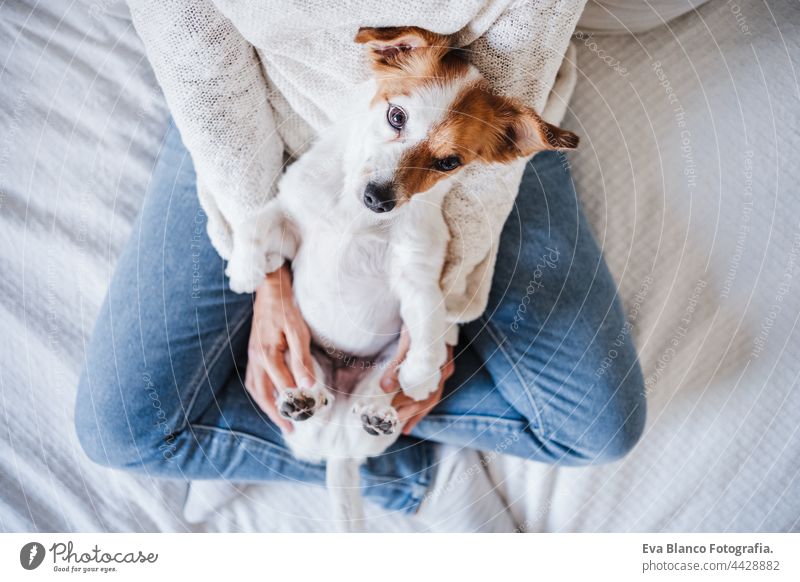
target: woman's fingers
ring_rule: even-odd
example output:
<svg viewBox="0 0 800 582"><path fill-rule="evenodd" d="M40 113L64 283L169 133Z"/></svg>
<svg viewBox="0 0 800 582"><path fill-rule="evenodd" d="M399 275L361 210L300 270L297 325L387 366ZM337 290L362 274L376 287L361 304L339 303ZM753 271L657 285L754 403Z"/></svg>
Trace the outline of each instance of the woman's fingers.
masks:
<svg viewBox="0 0 800 582"><path fill-rule="evenodd" d="M386 370L381 378L380 383L381 388L386 392L391 392L395 391L399 388L398 371L400 365L405 358L410 345L410 341L407 329L402 327L397 351L392 359L388 364Z"/></svg>
<svg viewBox="0 0 800 582"><path fill-rule="evenodd" d="M455 365L453 357L453 346L448 346L448 355L447 360L441 371L442 375L439 385L436 391L423 401L415 401L402 394L398 395L393 401L399 417L402 422L405 422L403 430L403 435L409 435L413 429L439 402L441 398L446 380L452 376L455 370Z"/></svg>
<svg viewBox="0 0 800 582"><path fill-rule="evenodd" d="M408 422L426 409L425 403L417 402L412 403L396 408L399 419L404 422Z"/></svg>
<svg viewBox="0 0 800 582"><path fill-rule="evenodd" d="M283 351L278 349L268 349L263 351L263 361L264 367L273 385L280 391L286 390L288 388L293 388L297 386L286 362L285 356Z"/></svg>
<svg viewBox="0 0 800 582"><path fill-rule="evenodd" d="M256 375L261 378L261 387L263 395L263 403L262 408L269 418L284 432L288 433L293 430L292 424L286 419L282 417L277 409L275 401L275 394L274 387L270 381L265 371L262 371Z"/></svg>
<svg viewBox="0 0 800 582"><path fill-rule="evenodd" d="M299 388L311 388L314 384L314 371L310 349L310 337L308 333L303 330L297 329L290 329L287 334L287 341L289 353L289 360L292 374Z"/></svg>
<svg viewBox="0 0 800 582"><path fill-rule="evenodd" d="M409 419L403 428L402 435L409 436L416 425L424 418L425 414L419 414Z"/></svg>
<svg viewBox="0 0 800 582"><path fill-rule="evenodd" d="M448 347L448 359L445 365L442 369L442 376L441 385L454 374L455 370L455 365L454 361L452 357L452 347Z"/></svg>
<svg viewBox="0 0 800 582"><path fill-rule="evenodd" d="M429 413L438 402L442 393L438 391L430 398L421 402L417 402L413 401L398 408L397 412L401 422L405 422L402 433L407 436L415 426L419 422Z"/></svg>
<svg viewBox="0 0 800 582"><path fill-rule="evenodd" d="M245 386L257 404L280 429L285 432L291 432L293 428L291 424L279 414L275 403L274 388L267 375L266 371L254 362L249 362L247 368L245 380Z"/></svg>

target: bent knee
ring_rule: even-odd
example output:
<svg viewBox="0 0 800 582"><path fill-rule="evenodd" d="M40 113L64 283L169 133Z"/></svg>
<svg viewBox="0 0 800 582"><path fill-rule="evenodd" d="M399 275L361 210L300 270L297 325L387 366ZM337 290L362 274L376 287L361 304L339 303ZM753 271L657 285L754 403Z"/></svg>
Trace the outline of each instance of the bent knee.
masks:
<svg viewBox="0 0 800 582"><path fill-rule="evenodd" d="M76 403L75 416L75 429L78 441L85 455L93 462L100 465L113 468L129 468L134 457L130 441L126 436L121 423L105 418L106 413L94 407L91 402L81 398L81 393L79 389L79 398Z"/></svg>
<svg viewBox="0 0 800 582"><path fill-rule="evenodd" d="M84 453L92 462L106 467L118 469L137 469L153 462L159 453L158 448L147 435L137 434L135 419L129 418L123 406L110 401L104 394L93 394L88 388L86 380L82 377L78 390L78 396L76 401L74 422L77 439Z"/></svg>
<svg viewBox="0 0 800 582"><path fill-rule="evenodd" d="M577 445L587 463L603 463L617 461L631 452L640 440L644 431L646 419L646 404L643 381L637 367L628 379L607 388L605 402L598 410L585 432L585 439Z"/></svg>
<svg viewBox="0 0 800 582"><path fill-rule="evenodd" d="M568 465L583 465L607 463L619 460L631 452L640 440L644 431L646 419L646 402L644 394L644 384L637 367L629 377L619 383L591 386L592 395L588 395L581 408L565 413L567 417L556 434L551 435L554 447L560 454L559 462Z"/></svg>
<svg viewBox="0 0 800 582"><path fill-rule="evenodd" d="M635 447L641 438L644 431L645 419L645 408L643 406L630 412L629 416L620 422L611 422L605 427L591 434L589 445L586 452L586 458L589 463L605 463L617 461L629 454Z"/></svg>

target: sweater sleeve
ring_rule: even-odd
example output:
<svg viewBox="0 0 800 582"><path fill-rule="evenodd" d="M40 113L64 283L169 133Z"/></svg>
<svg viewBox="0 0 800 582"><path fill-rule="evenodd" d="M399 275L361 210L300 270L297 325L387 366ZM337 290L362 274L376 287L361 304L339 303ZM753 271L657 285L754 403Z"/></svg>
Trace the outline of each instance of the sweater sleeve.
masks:
<svg viewBox="0 0 800 582"><path fill-rule="evenodd" d="M222 227L227 231L263 205L274 194L276 182L281 170L284 147L276 132L274 116L268 98L265 75L255 49L209 0L129 0L132 18L183 140L192 157L197 174L198 193L209 218L209 233L219 252L225 256L226 252L220 248L220 237L210 232L213 226ZM214 219L223 221L222 225L212 225Z"/></svg>
<svg viewBox="0 0 800 582"><path fill-rule="evenodd" d="M550 108L552 101L560 101L563 106L569 98L574 81L557 83L556 78L585 0L551 0L536 2L512 2L501 14L491 15L492 23L480 36L471 34L470 30L463 31L461 40L470 51L471 59L498 93L519 99L541 113L546 108L564 111L565 107ZM445 199L444 208L451 235L442 281L449 322L448 343L455 343L457 336L456 326L479 317L486 310L501 232L513 206L527 160L518 160L510 164L474 166L465 169L463 177ZM550 122L559 123L560 119L550 118Z"/></svg>

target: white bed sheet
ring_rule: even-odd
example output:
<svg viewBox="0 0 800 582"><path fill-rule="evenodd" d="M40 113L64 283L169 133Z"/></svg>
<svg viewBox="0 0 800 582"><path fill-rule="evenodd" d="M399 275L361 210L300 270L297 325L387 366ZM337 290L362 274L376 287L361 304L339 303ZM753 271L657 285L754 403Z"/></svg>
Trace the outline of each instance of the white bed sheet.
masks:
<svg viewBox="0 0 800 582"><path fill-rule="evenodd" d="M581 74L567 125L583 136L581 149L571 160L578 189L620 288L651 385L648 427L643 441L627 459L604 467L564 470L502 457L489 468L520 524L530 531L797 530L800 516L800 438L798 434L800 354L797 319L800 314L798 169L792 158L800 142L797 104L798 11L789 4L748 1L739 2L752 34L747 35L726 3L713 2L669 25L637 37L600 37L578 42ZM167 110L121 2L31 2L4 4L0 14L0 350L0 530L7 531L254 531L311 531L322 528L319 490L277 483L251 487L198 526L187 523L182 514L186 485L96 467L83 457L71 426L76 383L84 347L114 264L136 214L167 119ZM375 530L417 529L419 524L402 516L382 516L374 521ZM652 62L657 60L685 114L683 129ZM600 49L627 69L625 76L597 56ZM681 157L682 131L688 128L690 157ZM765 324L764 351L753 355ZM751 200L743 171L751 165ZM695 171L693 187L684 173Z"/></svg>
<svg viewBox="0 0 800 582"><path fill-rule="evenodd" d="M797 151L800 140L798 65L800 58L800 9L787 2L738 1L734 11L729 3L713 1L670 24L637 37L597 36L578 40L579 79L566 125L582 136L581 147L571 161L577 187L623 297L648 384L648 424L640 445L623 461L603 467L552 470L507 459L498 474L507 479L518 518L538 531L792 531L800 529L800 393L797 389L800 370L800 234Z"/></svg>

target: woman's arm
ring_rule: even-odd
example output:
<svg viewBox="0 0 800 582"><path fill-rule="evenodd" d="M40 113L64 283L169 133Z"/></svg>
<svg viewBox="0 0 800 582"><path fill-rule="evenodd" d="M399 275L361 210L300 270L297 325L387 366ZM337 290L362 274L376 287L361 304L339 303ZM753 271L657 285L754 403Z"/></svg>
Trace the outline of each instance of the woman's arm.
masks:
<svg viewBox="0 0 800 582"><path fill-rule="evenodd" d="M292 431L291 423L280 416L275 403L275 390L294 387L311 388L314 383L313 361L310 352L311 334L294 299L291 274L289 267L285 265L267 276L256 292L248 349L248 359L245 382L245 386L254 400L283 431Z"/></svg>
<svg viewBox="0 0 800 582"><path fill-rule="evenodd" d="M226 258L230 255L231 230L264 206L274 193L276 180L281 171L284 146L275 131L275 123L268 99L267 83L255 50L210 1L132 0L130 6L134 23L184 142L192 156L197 173L198 194L209 219L209 234L218 252ZM291 425L279 415L275 407L274 388L313 384L309 331L294 301L291 290L291 276L286 266L265 278L256 294L245 385L256 402L282 430L291 430ZM228 235L221 236L217 229L224 229Z"/></svg>
<svg viewBox="0 0 800 582"><path fill-rule="evenodd" d="M218 210L228 230L263 205L274 193L275 182L280 173L284 146L276 133L265 76L255 50L222 13L208 0L131 0L130 5L134 25L145 46L147 54L184 142L192 156L198 177L198 189L204 208L216 206L209 214L209 222L215 219L214 210ZM218 242L211 232L216 247Z"/></svg>

